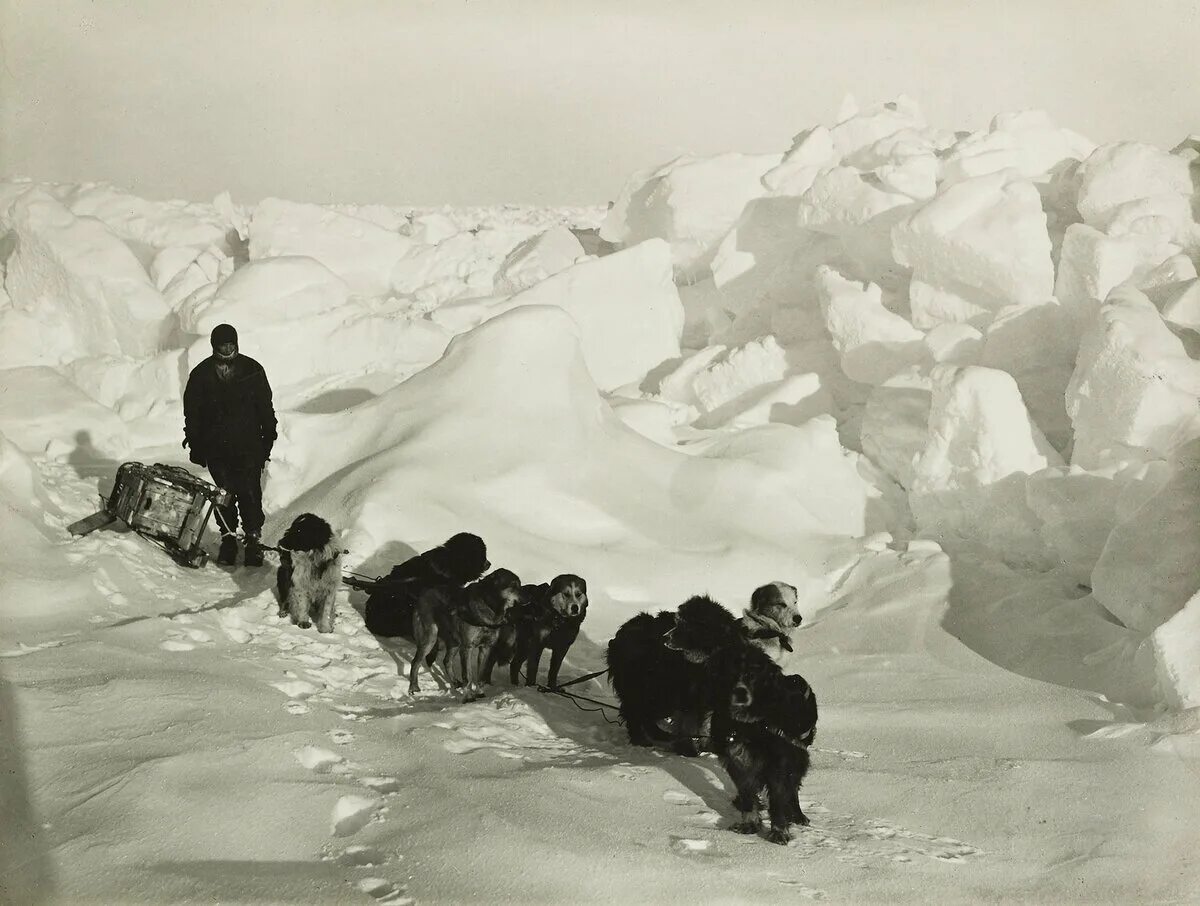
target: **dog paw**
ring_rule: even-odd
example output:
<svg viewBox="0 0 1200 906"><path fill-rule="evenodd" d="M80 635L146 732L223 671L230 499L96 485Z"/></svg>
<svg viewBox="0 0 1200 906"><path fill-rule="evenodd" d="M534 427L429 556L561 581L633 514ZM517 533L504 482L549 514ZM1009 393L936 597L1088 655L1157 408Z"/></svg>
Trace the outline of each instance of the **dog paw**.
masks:
<svg viewBox="0 0 1200 906"><path fill-rule="evenodd" d="M793 823L803 826L809 826L811 823L810 819L802 812L797 812L793 817Z"/></svg>
<svg viewBox="0 0 1200 906"><path fill-rule="evenodd" d="M734 832L741 834L757 834L761 828L760 822L752 821L739 821L731 825L729 829Z"/></svg>
<svg viewBox="0 0 1200 906"><path fill-rule="evenodd" d="M296 624L299 628L303 629L307 629L311 628L312 624L309 620L302 620Z"/></svg>
<svg viewBox="0 0 1200 906"><path fill-rule="evenodd" d="M778 828L771 828L766 834L766 839L770 842L781 845L786 845L792 839L790 834L787 830Z"/></svg>
<svg viewBox="0 0 1200 906"><path fill-rule="evenodd" d="M317 628L319 633L324 633L328 634L333 632L333 626L332 622L325 623L324 622L318 623Z"/></svg>

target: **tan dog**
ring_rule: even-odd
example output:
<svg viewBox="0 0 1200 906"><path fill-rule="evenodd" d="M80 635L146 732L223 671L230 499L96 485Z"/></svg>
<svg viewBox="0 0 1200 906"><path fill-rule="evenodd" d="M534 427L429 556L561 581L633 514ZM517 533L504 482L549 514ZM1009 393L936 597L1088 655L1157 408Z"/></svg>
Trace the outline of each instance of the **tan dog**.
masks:
<svg viewBox="0 0 1200 906"><path fill-rule="evenodd" d="M801 624L802 619L797 609L798 594L795 586L779 581L758 587L752 594L750 607L746 609L740 621L745 635L752 643L759 647L778 664L786 652L792 652L792 632Z"/></svg>
<svg viewBox="0 0 1200 906"><path fill-rule="evenodd" d="M463 701L468 702L483 696L480 679L483 665L499 637L508 610L522 600L520 578L507 569L498 569L464 588L442 585L424 589L418 598L413 611L413 635L416 647L410 670L410 695L419 692L418 673L422 661L431 667L440 644L443 653L442 668L454 685L463 687ZM460 668L459 680L455 683L449 666L451 654L458 653Z"/></svg>

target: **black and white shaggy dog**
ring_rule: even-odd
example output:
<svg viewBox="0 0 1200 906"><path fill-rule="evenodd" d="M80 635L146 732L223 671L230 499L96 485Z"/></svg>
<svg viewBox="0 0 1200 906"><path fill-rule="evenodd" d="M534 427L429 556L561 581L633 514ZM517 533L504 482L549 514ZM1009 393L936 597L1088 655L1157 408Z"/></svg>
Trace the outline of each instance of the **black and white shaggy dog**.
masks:
<svg viewBox="0 0 1200 906"><path fill-rule="evenodd" d="M790 839L790 824L810 824L799 803L798 789L809 768L809 748L815 737L818 704L812 690L802 676L783 674L776 665L756 649L747 649L736 658L735 681L725 706L714 708L711 727L713 746L738 792L733 800L742 815L730 829L746 834L761 832L760 793L766 787L770 828L765 837L772 842L785 845Z"/></svg>
<svg viewBox="0 0 1200 906"><path fill-rule="evenodd" d="M462 587L482 576L490 567L484 542L479 536L468 533L458 533L439 546L409 559L397 566L376 584L365 605L364 619L367 629L376 636L412 638L413 605L424 590L437 586Z"/></svg>
<svg viewBox="0 0 1200 906"><path fill-rule="evenodd" d="M749 640L759 647L778 664L785 653L793 651L792 634L803 620L797 609L798 597L797 588L787 583L776 581L761 586L752 593L750 605L745 611L741 619L743 630Z"/></svg>
<svg viewBox="0 0 1200 906"><path fill-rule="evenodd" d="M510 683L517 685L522 664L526 669L526 686L536 685L542 654L548 648L551 654L546 681L550 687L557 687L559 670L568 651L577 638L588 607L587 585L585 580L574 574L557 575L549 584L522 586L522 603L512 614L512 649L509 653ZM485 668L485 680L490 681L491 663Z"/></svg>
<svg viewBox="0 0 1200 906"><path fill-rule="evenodd" d="M293 623L302 628L309 628L315 619L319 633L333 632L335 608L334 599L341 582L342 551L330 525L322 518L310 513L304 513L295 518L279 543L280 563L276 576L280 617L289 616Z"/></svg>
<svg viewBox="0 0 1200 906"><path fill-rule="evenodd" d="M711 659L718 651L751 647L734 616L722 605L705 596L695 596L679 607L678 612L640 613L622 625L609 643L607 655L610 682L620 702L620 712L632 744L646 746L671 739L673 750L682 755L696 755L695 739L704 736L703 725L717 702L727 698L735 677L713 671ZM674 730L668 736L659 725L660 720L671 719Z"/></svg>

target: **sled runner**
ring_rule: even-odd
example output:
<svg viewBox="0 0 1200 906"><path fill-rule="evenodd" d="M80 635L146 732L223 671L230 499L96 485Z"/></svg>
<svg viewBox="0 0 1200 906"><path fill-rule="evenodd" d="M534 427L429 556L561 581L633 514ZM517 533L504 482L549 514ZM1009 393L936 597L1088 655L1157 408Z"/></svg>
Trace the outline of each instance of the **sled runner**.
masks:
<svg viewBox="0 0 1200 906"><path fill-rule="evenodd" d="M193 475L182 467L159 464L148 466L138 462L126 462L118 468L114 486L102 510L69 526L69 531L75 535L83 535L119 520L139 534L158 544L181 563L190 567L201 567L207 562L208 554L200 547L205 527L215 506L227 505L230 494Z"/></svg>

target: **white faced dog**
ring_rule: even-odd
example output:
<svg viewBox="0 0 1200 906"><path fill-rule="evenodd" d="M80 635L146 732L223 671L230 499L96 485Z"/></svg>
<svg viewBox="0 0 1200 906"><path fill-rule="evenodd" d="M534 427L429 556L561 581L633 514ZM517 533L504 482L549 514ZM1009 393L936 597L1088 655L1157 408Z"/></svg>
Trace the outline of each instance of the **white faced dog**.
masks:
<svg viewBox="0 0 1200 906"><path fill-rule="evenodd" d="M332 633L335 609L334 598L342 579L341 570L342 551L329 523L315 514L305 513L295 518L279 543L280 563L277 573L277 586L280 616L290 616L293 623L302 628L309 628L315 619L319 633Z"/></svg>
<svg viewBox="0 0 1200 906"><path fill-rule="evenodd" d="M777 581L760 586L752 594L750 607L746 609L740 621L745 635L751 642L759 647L778 664L785 653L792 651L792 632L801 624L802 619L797 609L797 589L788 583Z"/></svg>

